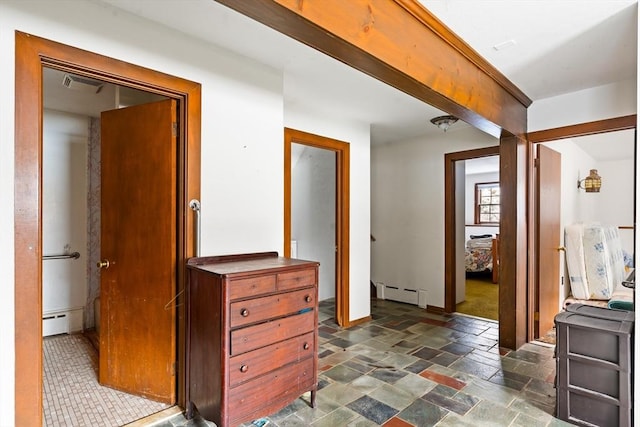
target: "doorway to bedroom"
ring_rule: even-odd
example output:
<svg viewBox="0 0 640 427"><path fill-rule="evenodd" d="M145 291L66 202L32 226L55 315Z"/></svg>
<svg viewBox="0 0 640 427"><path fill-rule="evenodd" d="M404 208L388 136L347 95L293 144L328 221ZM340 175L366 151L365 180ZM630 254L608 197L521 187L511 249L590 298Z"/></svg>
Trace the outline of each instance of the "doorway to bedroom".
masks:
<svg viewBox="0 0 640 427"><path fill-rule="evenodd" d="M445 178L446 196L446 244L450 247L447 258L445 291L446 311L453 312L498 322L499 304L499 237L500 209L499 146L447 154L445 160L447 173Z"/></svg>

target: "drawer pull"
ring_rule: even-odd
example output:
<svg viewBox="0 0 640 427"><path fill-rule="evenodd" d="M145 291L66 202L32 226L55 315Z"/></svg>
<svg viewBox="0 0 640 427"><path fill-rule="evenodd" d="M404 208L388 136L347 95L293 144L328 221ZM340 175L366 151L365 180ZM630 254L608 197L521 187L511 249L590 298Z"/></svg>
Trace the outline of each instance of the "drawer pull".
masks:
<svg viewBox="0 0 640 427"><path fill-rule="evenodd" d="M248 371L248 366L246 365L242 365L240 368L240 372L245 373Z"/></svg>
<svg viewBox="0 0 640 427"><path fill-rule="evenodd" d="M240 312L241 316L246 317L250 316L249 315L249 310L245 308L242 308Z"/></svg>
<svg viewBox="0 0 640 427"><path fill-rule="evenodd" d="M309 343L307 343L305 342L303 346L304 351L305 350L308 350L310 347Z"/></svg>
<svg viewBox="0 0 640 427"><path fill-rule="evenodd" d="M311 302L312 300L311 296L310 295L306 295L305 297L305 301L307 302Z"/></svg>

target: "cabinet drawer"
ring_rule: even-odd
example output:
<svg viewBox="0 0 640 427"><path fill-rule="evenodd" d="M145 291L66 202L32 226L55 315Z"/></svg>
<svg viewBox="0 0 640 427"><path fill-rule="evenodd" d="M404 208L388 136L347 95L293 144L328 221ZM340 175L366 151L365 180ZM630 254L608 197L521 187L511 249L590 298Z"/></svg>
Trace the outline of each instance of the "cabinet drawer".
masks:
<svg viewBox="0 0 640 427"><path fill-rule="evenodd" d="M237 355L297 336L314 330L315 324L315 311L311 310L302 314L294 315L264 323L235 330L231 332L231 355Z"/></svg>
<svg viewBox="0 0 640 427"><path fill-rule="evenodd" d="M291 401L302 392L308 390L313 384L315 375L313 358L303 360L297 364L282 367L265 375L231 389L229 395L229 412L232 418L241 418L243 413L256 411L260 407L268 405L273 400L281 400L290 396Z"/></svg>
<svg viewBox="0 0 640 427"><path fill-rule="evenodd" d="M230 323L232 328L244 325L268 320L274 318L296 313L302 310L315 307L315 287L302 290L278 294L267 297L258 298L230 303L231 310Z"/></svg>
<svg viewBox="0 0 640 427"><path fill-rule="evenodd" d="M259 349L248 352L231 358L229 367L230 373L230 387L234 387L238 385L275 369L275 368L293 363L314 355L315 351L314 340L313 332Z"/></svg>
<svg viewBox="0 0 640 427"><path fill-rule="evenodd" d="M305 270L277 274L277 286L278 290L285 290L311 286L316 284L316 276L315 269L309 269Z"/></svg>
<svg viewBox="0 0 640 427"><path fill-rule="evenodd" d="M265 293L274 292L276 289L276 275L270 275L268 276L262 276L253 278L233 280L229 282L229 297L231 300L245 297L249 297Z"/></svg>

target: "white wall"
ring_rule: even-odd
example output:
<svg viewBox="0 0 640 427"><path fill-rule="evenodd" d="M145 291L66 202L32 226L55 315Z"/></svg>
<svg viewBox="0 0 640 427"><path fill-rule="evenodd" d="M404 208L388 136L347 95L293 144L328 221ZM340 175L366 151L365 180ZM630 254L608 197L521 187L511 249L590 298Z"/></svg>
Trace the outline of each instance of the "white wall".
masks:
<svg viewBox="0 0 640 427"><path fill-rule="evenodd" d="M83 308L86 302L87 284L87 177L87 146L89 127L89 118L45 109L43 123L43 255L55 255L65 253L65 245L69 248L68 252L78 251L82 256L78 259L43 260L43 288L42 295L43 313L70 310ZM82 329L82 313L80 313L79 325L74 325L74 330Z"/></svg>
<svg viewBox="0 0 640 427"><path fill-rule="evenodd" d="M634 79L591 88L554 97L534 101L528 109L527 119L529 132L604 119L636 114L636 80Z"/></svg>
<svg viewBox="0 0 640 427"><path fill-rule="evenodd" d="M374 281L414 289L426 288L427 292L427 305L444 308L444 153L459 151L496 145L496 139L472 128L464 128L459 130L440 134L430 140L412 139L373 147L371 157L371 213L372 232L377 240L372 246L372 277Z"/></svg>
<svg viewBox="0 0 640 427"><path fill-rule="evenodd" d="M298 105L285 108L285 127L299 130L335 139L349 143L350 149L350 242L349 255L350 259L349 280L350 291L349 312L349 320L355 320L370 316L370 289L369 285L370 269L370 207L370 132L368 123L346 122L338 117L330 117L317 112L304 109ZM285 86L287 81L285 76Z"/></svg>
<svg viewBox="0 0 640 427"><path fill-rule="evenodd" d="M297 242L297 258L316 261L320 262L318 296L320 301L335 297L335 253L336 217L335 205L336 189L335 183L336 170L335 166L336 153L330 150L296 144L292 144L292 154L296 146L303 151L292 164L291 195L291 238Z"/></svg>
<svg viewBox="0 0 640 427"><path fill-rule="evenodd" d="M18 30L198 82L202 84L202 254L217 254L272 250L282 251L283 233L283 133L284 121L283 76L281 72L136 17L100 4L73 1L31 2L5 0L0 3L0 56L4 59L0 71L0 168L0 253L0 271L14 272L13 230L14 140L14 31ZM307 121L291 122L296 128L351 142L351 226L351 295L361 295L369 290L369 124L334 124L315 117ZM0 373L0 402L4 403L3 421L13 426L14 408L14 277L9 272L1 284L3 296L0 300L0 363L4 368ZM356 296L351 298L351 319L369 316L369 298L361 302Z"/></svg>

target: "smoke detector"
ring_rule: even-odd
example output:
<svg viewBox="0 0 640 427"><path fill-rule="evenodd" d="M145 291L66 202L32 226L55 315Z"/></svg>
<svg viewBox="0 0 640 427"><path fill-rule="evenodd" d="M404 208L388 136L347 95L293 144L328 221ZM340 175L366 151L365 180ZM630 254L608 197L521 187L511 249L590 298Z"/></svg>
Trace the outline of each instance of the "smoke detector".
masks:
<svg viewBox="0 0 640 427"><path fill-rule="evenodd" d="M65 74L62 83L66 88L83 92L92 93L99 93L102 88L104 83L100 81L84 77L74 75L70 74Z"/></svg>

